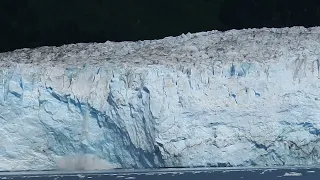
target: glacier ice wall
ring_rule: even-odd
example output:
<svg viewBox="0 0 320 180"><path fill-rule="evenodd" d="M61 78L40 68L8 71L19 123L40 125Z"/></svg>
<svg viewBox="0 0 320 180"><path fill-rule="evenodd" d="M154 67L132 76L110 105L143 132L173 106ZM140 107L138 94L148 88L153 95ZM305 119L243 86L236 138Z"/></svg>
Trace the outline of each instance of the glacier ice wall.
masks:
<svg viewBox="0 0 320 180"><path fill-rule="evenodd" d="M59 47L43 47L35 49L23 49L0 54L0 170L36 170L57 168L57 159L76 154L87 154L96 156L115 168L185 167L196 166L264 166L317 165L320 161L320 37L320 28L294 28L233 30L225 32L212 31L193 34L184 34L178 37L169 37L161 40L117 43L112 42L100 43L67 45Z"/></svg>

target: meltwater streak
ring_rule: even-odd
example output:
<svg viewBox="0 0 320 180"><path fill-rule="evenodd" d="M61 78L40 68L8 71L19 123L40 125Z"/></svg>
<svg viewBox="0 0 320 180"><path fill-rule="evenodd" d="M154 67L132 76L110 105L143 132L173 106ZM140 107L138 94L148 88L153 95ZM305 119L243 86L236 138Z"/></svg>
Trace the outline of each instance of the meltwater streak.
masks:
<svg viewBox="0 0 320 180"><path fill-rule="evenodd" d="M78 171L52 171L18 172L4 172L0 173L0 179L9 179L18 180L23 179L52 180L70 180L81 179L110 180L132 179L143 180L191 180L195 179L208 180L216 179L221 180L237 180L235 179L244 180L244 179L251 180L261 180L284 179L313 180L319 179L320 175L320 167L271 167L267 168L172 168L152 170L120 170L98 171L88 171L84 172Z"/></svg>

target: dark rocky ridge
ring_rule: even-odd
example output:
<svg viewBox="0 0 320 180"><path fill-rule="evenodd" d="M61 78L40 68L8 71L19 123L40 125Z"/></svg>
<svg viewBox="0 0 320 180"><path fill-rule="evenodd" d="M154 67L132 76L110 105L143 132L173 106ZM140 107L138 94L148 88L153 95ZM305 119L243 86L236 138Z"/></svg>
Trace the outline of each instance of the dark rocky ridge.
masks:
<svg viewBox="0 0 320 180"><path fill-rule="evenodd" d="M144 0L50 0L43 1L29 0L22 1L12 0L2 0L0 3L0 22L1 26L0 33L0 52L9 51L27 47L32 48L42 46L59 46L64 44L92 42L119 41L133 41L151 39L160 39L169 36L175 36L190 32L190 33L217 30L223 31L233 29L272 27L280 27L303 26L307 27L319 25L320 11L320 1L282 0L160 0L156 1Z"/></svg>

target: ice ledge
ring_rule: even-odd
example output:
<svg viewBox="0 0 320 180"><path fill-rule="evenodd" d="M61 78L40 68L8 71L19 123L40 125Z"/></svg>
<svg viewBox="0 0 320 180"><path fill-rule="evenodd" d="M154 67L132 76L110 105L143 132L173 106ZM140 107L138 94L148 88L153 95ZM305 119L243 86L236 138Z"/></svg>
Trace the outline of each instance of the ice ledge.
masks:
<svg viewBox="0 0 320 180"><path fill-rule="evenodd" d="M309 28L296 27L280 29L255 29L221 32L216 31L171 37L155 41L68 45L60 47L44 47L31 50L27 49L0 54L0 140L0 170L53 169L66 160L76 164L96 162L92 167L101 168L112 168L116 167L131 168L209 166L232 166L315 165L319 164L320 106L320 67L319 58L320 46L318 28ZM82 169L88 168L81 164Z"/></svg>

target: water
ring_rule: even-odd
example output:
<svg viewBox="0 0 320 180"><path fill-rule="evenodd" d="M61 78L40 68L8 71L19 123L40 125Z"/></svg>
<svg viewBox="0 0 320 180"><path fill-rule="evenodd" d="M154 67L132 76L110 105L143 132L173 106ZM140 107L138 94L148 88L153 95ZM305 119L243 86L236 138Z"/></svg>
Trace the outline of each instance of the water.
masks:
<svg viewBox="0 0 320 180"><path fill-rule="evenodd" d="M51 171L29 172L4 172L0 173L0 180L3 179L20 180L24 179L47 180L82 180L86 179L95 180L125 180L129 179L144 180L216 180L214 179L221 180L266 180L281 179L285 180L289 179L302 180L319 180L320 174L320 168L316 168L252 168L248 169L224 168L181 169L172 169L150 170L121 170L107 171L75 172Z"/></svg>

